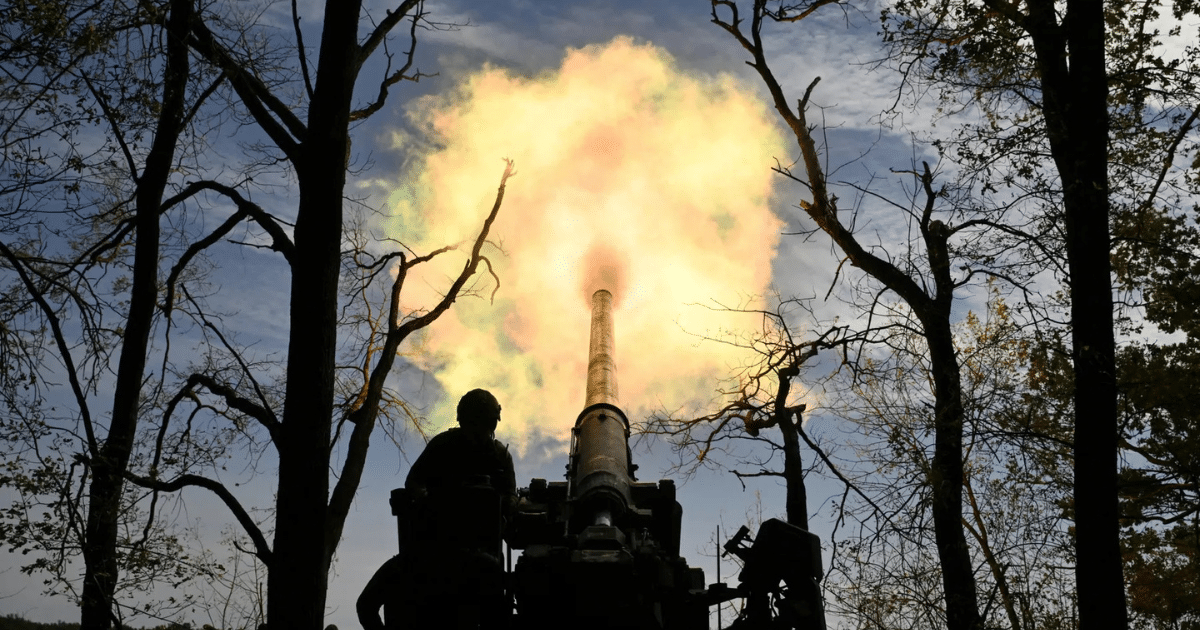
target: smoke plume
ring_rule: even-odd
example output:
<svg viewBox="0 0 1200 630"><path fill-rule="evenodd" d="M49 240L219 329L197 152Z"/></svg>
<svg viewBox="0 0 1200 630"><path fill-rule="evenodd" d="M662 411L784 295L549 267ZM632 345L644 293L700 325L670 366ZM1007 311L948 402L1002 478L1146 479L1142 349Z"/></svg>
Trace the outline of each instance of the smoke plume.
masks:
<svg viewBox="0 0 1200 630"><path fill-rule="evenodd" d="M475 288L482 299L463 298L424 334L415 362L437 378L449 397L433 414L440 425L453 423L453 405L461 394L477 386L492 390L504 406L499 433L521 451L533 434L565 437L584 402L591 292L604 287L615 294L616 357L622 404L632 421L657 408L673 409L712 400L717 380L747 359L737 348L700 339L734 326L757 323L696 304L739 304L768 290L772 260L782 224L770 210L773 159L784 154L782 141L765 107L751 90L729 76L703 76L681 72L663 50L623 39L567 52L560 68L531 78L488 67L469 77L452 95L420 99L410 112L414 122L430 134L436 147L423 154L415 174L391 188L389 232L420 253L472 238L492 205L505 156L516 161L516 171L485 251L501 282L493 304L487 300L495 281L481 273ZM408 306L430 305L464 261L446 254L408 280L405 295Z"/></svg>

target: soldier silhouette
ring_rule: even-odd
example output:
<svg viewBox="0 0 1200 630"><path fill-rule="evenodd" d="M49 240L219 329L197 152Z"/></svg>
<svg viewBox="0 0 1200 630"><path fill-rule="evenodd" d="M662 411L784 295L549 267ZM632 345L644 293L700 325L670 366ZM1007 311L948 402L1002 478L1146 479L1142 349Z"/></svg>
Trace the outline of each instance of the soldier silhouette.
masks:
<svg viewBox="0 0 1200 630"><path fill-rule="evenodd" d="M460 628L501 627L512 610L503 588L504 573L500 542L505 525L517 501L514 465L507 447L493 437L502 406L488 390L473 389L460 399L457 409L458 426L435 436L412 466L406 480L406 492L393 493L393 507L401 518L401 553L386 562L370 580L357 601L358 618L366 630L391 630L421 619L440 627ZM385 620L380 619L379 608L383 607Z"/></svg>
<svg viewBox="0 0 1200 630"><path fill-rule="evenodd" d="M473 389L460 399L457 409L457 420L460 426L446 431L434 437L413 465L407 477L406 486L418 501L448 489L454 489L484 481L481 477L488 476L487 483L499 494L503 516L507 517L516 502L516 486L513 460L505 445L494 439L494 432L500 419L501 405L491 393L482 389Z"/></svg>

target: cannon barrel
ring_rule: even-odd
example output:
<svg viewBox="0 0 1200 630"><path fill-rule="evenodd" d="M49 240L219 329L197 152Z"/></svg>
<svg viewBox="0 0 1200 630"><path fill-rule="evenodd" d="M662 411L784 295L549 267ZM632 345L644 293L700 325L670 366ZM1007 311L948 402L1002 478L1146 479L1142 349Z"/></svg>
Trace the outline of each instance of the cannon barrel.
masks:
<svg viewBox="0 0 1200 630"><path fill-rule="evenodd" d="M614 518L621 516L630 507L631 460L628 446L629 423L619 404L614 353L613 296L608 290L598 290L592 296L591 329L585 407L577 418L572 435L571 469L568 475L571 485L569 496L577 504L576 516L582 523L611 525Z"/></svg>
<svg viewBox="0 0 1200 630"><path fill-rule="evenodd" d="M612 311L613 296L606 290L597 290L592 297L592 314L585 407L605 403L616 406L619 400L616 376L614 329Z"/></svg>
<svg viewBox="0 0 1200 630"><path fill-rule="evenodd" d="M513 626L539 630L566 627L588 630L628 628L663 630L699 630L708 628L707 603L703 596L703 570L689 566L679 552L682 516L673 481L637 482L629 448L629 423L619 401L616 374L613 311L614 297L608 290L593 293L585 404L573 425L566 481L535 479L524 489L506 538L511 548L523 550L511 577L517 612Z"/></svg>

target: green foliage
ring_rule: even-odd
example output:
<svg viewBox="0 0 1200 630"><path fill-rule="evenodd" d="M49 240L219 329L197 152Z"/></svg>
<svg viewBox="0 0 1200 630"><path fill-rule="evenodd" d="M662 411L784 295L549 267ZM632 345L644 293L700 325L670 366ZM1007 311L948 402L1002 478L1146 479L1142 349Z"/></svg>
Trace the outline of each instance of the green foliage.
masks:
<svg viewBox="0 0 1200 630"><path fill-rule="evenodd" d="M1109 137L1108 187L1113 241L1112 263L1120 287L1118 324L1129 337L1147 335L1117 351L1117 374L1124 453L1120 487L1130 608L1147 627L1187 627L1196 592L1194 546L1189 547L1200 501L1200 317L1200 230L1196 229L1200 180L1188 169L1200 156L1197 128L1200 94L1195 2L1115 0L1105 4ZM1061 183L1053 161L1064 157L1051 151L1041 113L1050 108L1041 89L1030 28L1036 28L1047 46L1059 45L1069 67L1072 62L1063 3L950 0L901 0L882 13L883 33L914 101L932 92L942 117L959 123L953 137L935 142L942 153L962 169L960 182L984 200L1014 199L1013 209L1049 228L1038 232L1040 246L1061 256ZM1048 435L1054 427L1070 427L1073 373L1065 328L1048 326L1027 339L1022 358L1028 387L1023 432ZM1051 461L1067 462L1062 452L1040 462L1040 449L1030 449L1030 464L1052 475ZM1062 497L1063 516L1074 518L1074 502ZM1060 281L1069 280L1065 267L1052 265ZM1069 445L1069 432L1059 431L1056 440ZM1057 474L1049 479L1057 486L1070 481ZM1035 11L1049 11L1049 19L1034 20Z"/></svg>
<svg viewBox="0 0 1200 630"><path fill-rule="evenodd" d="M1166 524L1187 523L1200 514L1200 379L1200 350L1191 345L1171 344L1124 348L1121 354L1121 384L1129 448L1138 455L1124 472L1125 517L1134 523L1158 522Z"/></svg>
<svg viewBox="0 0 1200 630"><path fill-rule="evenodd" d="M79 623L63 622L44 623L27 620L16 614L7 614L0 618L0 630L77 630L81 627ZM125 625L120 625L120 630L193 630L192 625L187 623L181 624L173 623L142 627L133 627ZM200 630L217 630L210 626L206 625Z"/></svg>
<svg viewBox="0 0 1200 630"><path fill-rule="evenodd" d="M98 408L113 387L114 351L124 335L133 237L131 198L149 150L148 139L161 109L163 31L160 3L125 1L95 3L66 0L18 0L0 5L0 215L0 235L6 254L0 263L0 476L0 489L12 500L0 508L0 546L21 556L20 570L38 576L45 593L79 600L78 558L84 542L92 470L111 426ZM112 510L121 520L114 551L122 596L182 583L212 570L204 554L185 554L176 534L168 529L144 491L126 489ZM151 612L166 618L188 602L183 596ZM189 164L186 150L175 165L181 174ZM199 72L191 78L194 84L216 75ZM152 392L146 399L147 410L157 402ZM202 150L205 144L196 140L188 150Z"/></svg>
<svg viewBox="0 0 1200 630"><path fill-rule="evenodd" d="M43 623L26 620L18 615L8 614L0 618L0 630L78 630L80 624L59 621L54 623Z"/></svg>
<svg viewBox="0 0 1200 630"><path fill-rule="evenodd" d="M1200 547L1199 530L1194 525L1175 528L1165 534L1155 529L1146 529L1129 533L1125 538L1128 591L1131 611L1140 616L1144 627L1194 630L1200 627L1200 564L1196 555Z"/></svg>
<svg viewBox="0 0 1200 630"><path fill-rule="evenodd" d="M1186 340L1172 343L1145 342L1124 347L1118 357L1124 440L1130 453L1120 481L1123 504L1125 558L1130 609L1145 628L1200 628L1200 562L1197 556L1200 515L1200 322L1196 309L1195 254L1186 250L1197 242L1197 231L1190 221L1169 220L1160 222L1170 228L1161 235L1141 241L1152 246L1122 249L1116 258L1123 262L1118 268L1128 283L1140 285L1148 299L1146 320Z"/></svg>
<svg viewBox="0 0 1200 630"><path fill-rule="evenodd" d="M1070 375L1068 362L1059 343L1022 326L993 282L986 312L971 312L955 327L955 343L961 366L964 413L964 522L979 590L990 595L983 601L988 627L1074 628L1076 613L1071 569L1074 551L1070 534L1071 452ZM853 460L841 462L843 474L853 474L856 486L870 493L875 505L847 501L843 506L865 521L877 509L889 519L868 535L865 528L838 543L838 552L831 560L831 572L844 576L827 586L842 614L865 627L937 627L943 625L941 576L930 517L930 484L936 483L930 461L933 450L932 383L928 354L920 337L912 333L893 339L890 352L862 365L853 378L853 398L840 398L834 408L847 410L859 431ZM1050 392L1066 392L1068 405L1046 394Z"/></svg>

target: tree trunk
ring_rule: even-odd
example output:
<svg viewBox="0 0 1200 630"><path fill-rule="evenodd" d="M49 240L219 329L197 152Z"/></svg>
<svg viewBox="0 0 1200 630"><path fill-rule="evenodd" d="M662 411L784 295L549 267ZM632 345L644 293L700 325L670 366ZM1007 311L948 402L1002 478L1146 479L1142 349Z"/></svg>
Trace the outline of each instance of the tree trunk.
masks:
<svg viewBox="0 0 1200 630"><path fill-rule="evenodd" d="M790 380L799 374L799 368L795 365L778 371L779 384L773 411L783 439L784 447L784 466L783 473L786 491L786 521L807 530L809 526L807 512L807 494L803 471L803 464L800 452L799 428L797 424L802 421L800 414L804 410L802 405L799 410L787 407L787 401L790 391Z"/></svg>
<svg viewBox="0 0 1200 630"><path fill-rule="evenodd" d="M115 625L117 618L114 597L119 570L117 544L124 480L136 432L142 383L157 294L160 207L182 126L189 65L185 40L192 9L191 0L172 0L167 28L167 63L164 78L163 104L154 139L135 193L136 235L129 313L126 321L116 379L111 420L106 439L91 459L91 481L83 547L85 569L81 601L81 630L100 630Z"/></svg>
<svg viewBox="0 0 1200 630"><path fill-rule="evenodd" d="M933 457L930 466L929 481L932 497L931 511L946 603L947 625L950 630L982 628L982 619L979 613L973 566L963 527L963 497L964 469L962 452L964 415L959 368L947 311L945 315L922 320L925 338L928 344L935 391L934 414L935 440Z"/></svg>
<svg viewBox="0 0 1200 630"><path fill-rule="evenodd" d="M1076 550L1076 583L1081 630L1128 627L1119 539L1118 500L1118 434L1115 367L1115 347L1110 256L1111 247L1107 177L1108 153L1108 113L1104 39L1104 3L1068 0L1066 18L1056 24L1051 0L1030 3L1031 35L1035 45L1043 93L1043 108L1052 155L1062 182L1071 303L1075 417L1074 482Z"/></svg>
<svg viewBox="0 0 1200 630"><path fill-rule="evenodd" d="M337 333L337 313L346 161L349 148L349 113L358 54L357 36L360 2L330 2L326 5L323 33L314 93L309 111L308 134L300 148L296 165L300 194L292 271L287 379L283 421L277 446L279 461L275 540L268 580L268 627L295 630L321 630L324 621L329 550L325 538Z"/></svg>
<svg viewBox="0 0 1200 630"><path fill-rule="evenodd" d="M949 228L939 220L930 221L936 196L933 187L933 177L926 163L921 179L926 196L926 206L922 223L922 235L925 242L936 292L934 298L923 301L914 299L909 300L922 324L922 331L928 347L930 366L934 382L934 451L928 478L932 496L931 511L946 603L947 626L951 630L976 630L984 625L980 614L972 561L963 526L963 488L965 484L963 454L964 408L962 398L961 373L951 325L951 312L955 285L951 273L948 239L950 235Z"/></svg>

